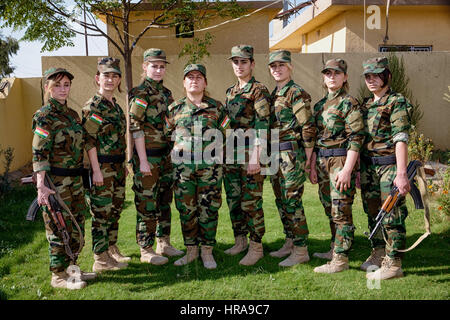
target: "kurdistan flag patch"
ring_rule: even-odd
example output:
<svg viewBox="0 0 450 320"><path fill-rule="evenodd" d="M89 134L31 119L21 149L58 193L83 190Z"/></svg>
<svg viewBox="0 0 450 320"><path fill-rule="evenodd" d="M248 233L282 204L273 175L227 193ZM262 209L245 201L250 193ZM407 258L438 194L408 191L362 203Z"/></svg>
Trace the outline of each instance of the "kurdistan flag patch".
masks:
<svg viewBox="0 0 450 320"><path fill-rule="evenodd" d="M230 119L227 115L222 122L221 125L222 128L225 129L229 126L230 120Z"/></svg>
<svg viewBox="0 0 450 320"><path fill-rule="evenodd" d="M103 119L98 115L94 113L93 113L90 118L92 120L97 123L101 125L103 121Z"/></svg>
<svg viewBox="0 0 450 320"><path fill-rule="evenodd" d="M135 101L136 105L140 106L141 108L146 109L147 105L148 105L146 101L138 98L136 98Z"/></svg>
<svg viewBox="0 0 450 320"><path fill-rule="evenodd" d="M33 132L42 138L47 138L49 134L49 132L39 127L36 127L35 131Z"/></svg>

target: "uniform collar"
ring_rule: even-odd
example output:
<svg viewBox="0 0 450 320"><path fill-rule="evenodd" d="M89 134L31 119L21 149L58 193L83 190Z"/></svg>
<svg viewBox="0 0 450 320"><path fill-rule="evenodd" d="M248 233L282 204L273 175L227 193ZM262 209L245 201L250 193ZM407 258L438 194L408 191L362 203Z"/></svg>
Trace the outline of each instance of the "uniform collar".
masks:
<svg viewBox="0 0 450 320"><path fill-rule="evenodd" d="M144 83L145 82L146 82L148 86L149 86L158 90L162 89L163 87L163 80L157 81L152 79L147 76L146 75Z"/></svg>
<svg viewBox="0 0 450 320"><path fill-rule="evenodd" d="M186 95L185 100L185 102L188 107L192 110L192 114L200 110L205 110L209 108L210 106L208 103L205 95L203 95L202 101L200 107L196 105L191 101L189 99Z"/></svg>
<svg viewBox="0 0 450 320"><path fill-rule="evenodd" d="M340 95L344 94L345 92L343 88L341 88L335 92L330 93L326 94L328 95L326 96L328 101L332 100L336 98Z"/></svg>
<svg viewBox="0 0 450 320"><path fill-rule="evenodd" d="M48 102L49 102L51 106L55 108L56 110L60 111L64 111L64 112L68 111L67 102L66 100L64 104L59 103L56 99L52 98L49 98Z"/></svg>
<svg viewBox="0 0 450 320"><path fill-rule="evenodd" d="M391 88L389 87L387 91L385 93L378 101L374 102L374 96L371 97L369 101L370 104L380 105L384 105L387 101L389 97L393 92Z"/></svg>
<svg viewBox="0 0 450 320"><path fill-rule="evenodd" d="M251 77L251 78L245 86L241 89L240 89L239 85L239 81L235 84L234 88L234 92L236 93L242 91L242 93L246 93L250 92L250 91L255 80L254 76Z"/></svg>
<svg viewBox="0 0 450 320"><path fill-rule="evenodd" d="M284 96L285 94L294 83L295 82L291 79L288 83L281 88L278 92L276 92L277 88L274 89L274 92L275 90L277 96Z"/></svg>
<svg viewBox="0 0 450 320"><path fill-rule="evenodd" d="M97 97L102 101L104 101L108 103L111 103L108 99L103 96L99 91L97 91L96 96ZM116 98L114 97L112 97L113 103L115 107L116 104Z"/></svg>

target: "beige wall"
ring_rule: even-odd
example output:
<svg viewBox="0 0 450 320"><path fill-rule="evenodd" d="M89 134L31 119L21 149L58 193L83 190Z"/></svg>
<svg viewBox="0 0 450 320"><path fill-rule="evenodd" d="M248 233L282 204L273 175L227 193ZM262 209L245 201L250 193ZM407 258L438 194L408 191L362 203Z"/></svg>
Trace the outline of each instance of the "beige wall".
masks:
<svg viewBox="0 0 450 320"><path fill-rule="evenodd" d="M31 144L32 138L31 123L32 115L41 105L41 78L27 78L25 79L10 79L11 84L9 92L7 96L0 95L0 146L4 149L10 147L14 148L14 159L10 169L12 171L21 167L31 161ZM0 173L4 172L3 154L0 158Z"/></svg>
<svg viewBox="0 0 450 320"><path fill-rule="evenodd" d="M232 46L242 43L251 44L254 48L255 53L263 53L268 51L269 47L269 23L278 11L275 8L270 10L263 10L248 17L245 17L232 23L228 23L212 29L198 32L195 32L195 37L203 38L207 32L214 36L213 43L208 48L209 54L220 54L229 53ZM192 38L175 38L175 27L166 29L150 29L139 41L133 51L133 55L142 57L143 52L149 48L160 48L164 50L167 55L177 55L183 48L185 44L192 43ZM130 34L136 36L144 29L148 22L136 22L131 25ZM231 18L226 18L214 18L205 25L198 28L200 28L217 25ZM108 25L108 34L118 43L117 32L112 26ZM141 19L150 20L157 12L150 12L138 16L136 19ZM118 51L114 45L109 44L108 48L111 55L118 55ZM132 42L135 39L131 37Z"/></svg>
<svg viewBox="0 0 450 320"><path fill-rule="evenodd" d="M444 99L444 94L449 94L450 76L445 70L450 70L450 53L402 53L410 80L409 86L425 113L418 129L432 139L438 149L450 148L450 103ZM31 160L31 116L41 105L40 77L29 79L15 79L7 99L0 99L0 144L4 147L11 146L15 148L14 170ZM323 97L324 92L321 86L321 68L328 59L339 57L345 59L349 66L350 93L357 97L359 85L363 83L361 62L375 55L368 53L343 53L339 54L325 53L307 54L293 53L292 57L294 69L293 79L312 95L313 104ZM53 66L64 66L75 75L68 104L79 112L86 101L95 94L96 90L93 80L96 69L97 57L42 57L43 70ZM225 90L236 81L226 54L209 56L204 62L207 68L208 90L213 98L225 102ZM168 67L164 83L173 93L175 99L183 97L182 80L182 70L186 60L169 55L171 63ZM268 54L257 54L255 58L256 64L255 77L272 91L275 85L267 69ZM134 85L138 85L141 72L141 59L136 56L133 60ZM125 92L116 96L120 105L125 108Z"/></svg>

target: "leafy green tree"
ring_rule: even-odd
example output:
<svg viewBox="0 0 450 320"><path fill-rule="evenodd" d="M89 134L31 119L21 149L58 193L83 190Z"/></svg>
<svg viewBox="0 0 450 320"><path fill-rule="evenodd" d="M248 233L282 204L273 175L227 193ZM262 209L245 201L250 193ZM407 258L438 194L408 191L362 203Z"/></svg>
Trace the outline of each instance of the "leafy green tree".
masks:
<svg viewBox="0 0 450 320"><path fill-rule="evenodd" d="M8 76L13 72L15 68L10 65L10 57L14 54L16 54L19 49L19 44L17 40L11 37L4 37L0 32L0 78Z"/></svg>

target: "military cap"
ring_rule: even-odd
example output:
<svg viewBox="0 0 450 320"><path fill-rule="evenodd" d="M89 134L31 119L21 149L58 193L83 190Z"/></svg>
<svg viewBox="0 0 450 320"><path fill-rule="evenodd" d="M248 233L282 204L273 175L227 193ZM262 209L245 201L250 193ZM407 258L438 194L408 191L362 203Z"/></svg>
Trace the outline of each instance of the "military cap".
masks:
<svg viewBox="0 0 450 320"><path fill-rule="evenodd" d="M146 49L143 55L144 61L144 62L149 61L162 61L166 63L170 63L166 60L166 55L164 51L161 49L155 48Z"/></svg>
<svg viewBox="0 0 450 320"><path fill-rule="evenodd" d="M200 64L189 64L185 67L184 72L184 78L189 72L194 71L198 71L202 73L205 78L206 78L206 69L204 65Z"/></svg>
<svg viewBox="0 0 450 320"><path fill-rule="evenodd" d="M109 57L105 58L100 58L98 61L97 70L101 73L107 73L112 72L121 75L120 66L120 60L115 58Z"/></svg>
<svg viewBox="0 0 450 320"><path fill-rule="evenodd" d="M291 61L291 52L286 50L279 50L271 52L270 51L269 58L269 65L274 62L285 62L290 63Z"/></svg>
<svg viewBox="0 0 450 320"><path fill-rule="evenodd" d="M367 60L363 62L363 74L373 73L375 74L382 73L385 69L389 69L388 64L388 59L385 57L378 57L376 58L372 58Z"/></svg>
<svg viewBox="0 0 450 320"><path fill-rule="evenodd" d="M252 46L251 45L241 44L240 45L234 46L232 47L231 52L231 56L228 58L231 59L235 57L238 57L246 59L253 59L253 54L254 50Z"/></svg>
<svg viewBox="0 0 450 320"><path fill-rule="evenodd" d="M324 73L329 69L339 71L345 73L347 73L347 63L342 59L336 58L338 59L331 59L327 61L322 71L320 72Z"/></svg>
<svg viewBox="0 0 450 320"><path fill-rule="evenodd" d="M53 76L58 75L56 74L62 73L68 76L68 77L71 81L74 77L70 72L63 68L56 68L52 67L44 72L45 81L46 80L47 80Z"/></svg>

